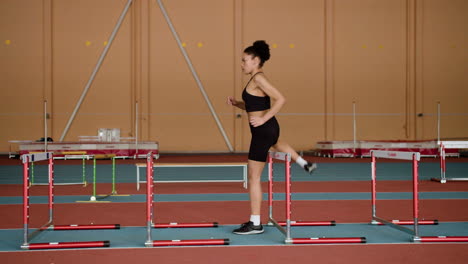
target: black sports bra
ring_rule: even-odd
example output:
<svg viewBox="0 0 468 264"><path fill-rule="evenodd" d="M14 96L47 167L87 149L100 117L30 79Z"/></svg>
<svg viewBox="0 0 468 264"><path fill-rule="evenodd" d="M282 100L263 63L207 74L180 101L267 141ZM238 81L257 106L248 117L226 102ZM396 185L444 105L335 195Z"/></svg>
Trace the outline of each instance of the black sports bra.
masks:
<svg viewBox="0 0 468 264"><path fill-rule="evenodd" d="M264 111L265 110L270 109L271 105L269 96L257 96L249 94L246 90L247 87L252 80L257 74L261 73L263 72L257 72L257 73L253 75L246 85L244 89L242 94L242 98L245 103L246 112Z"/></svg>

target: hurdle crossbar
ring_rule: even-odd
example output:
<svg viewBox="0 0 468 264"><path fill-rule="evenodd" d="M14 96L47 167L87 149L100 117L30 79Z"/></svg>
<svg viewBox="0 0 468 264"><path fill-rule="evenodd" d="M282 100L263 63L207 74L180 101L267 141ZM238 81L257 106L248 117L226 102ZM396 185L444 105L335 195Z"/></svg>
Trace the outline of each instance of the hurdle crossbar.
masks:
<svg viewBox="0 0 468 264"><path fill-rule="evenodd" d="M35 162L45 160L49 160L53 157L53 153L51 152L38 152L40 153L25 154L21 155L21 160L23 164L27 164L30 162Z"/></svg>
<svg viewBox="0 0 468 264"><path fill-rule="evenodd" d="M291 221L291 172L290 168L291 158L291 153L274 152L270 152L268 158L268 175L269 185L268 189L269 209L269 221L268 225L274 225L279 231L285 235L285 244L319 244L342 243L366 243L366 237L356 237L320 238L291 238L291 226L334 226L336 221L307 221L299 222ZM286 209L286 222L279 222L274 219L273 214L273 160L279 160L285 162L285 181L286 203L285 209Z"/></svg>
<svg viewBox="0 0 468 264"><path fill-rule="evenodd" d="M154 166L153 155L151 152L147 154L147 161L146 168L147 178L146 185L147 183L146 196L146 208L147 238L145 244L146 247L173 246L194 246L217 245L227 245L230 243L229 239L202 239L180 240L152 240L152 228L182 228L209 227L218 227L218 223L180 223L158 224L153 224L154 208Z"/></svg>
<svg viewBox="0 0 468 264"><path fill-rule="evenodd" d="M419 226L420 222L428 224L438 224L438 220L428 220L423 222L419 220L419 199L418 170L418 163L420 160L420 152L381 151L371 150L371 177L372 185L371 183L372 195L372 219L371 224L379 225L383 224L411 235L413 242L468 242L468 237L447 237L443 236L435 237L421 237L419 234ZM376 158L386 158L404 160L412 160L413 184L413 221L402 221L396 220L390 221L377 216L376 213ZM409 225L413 224L413 229L403 226L401 226L406 224Z"/></svg>
<svg viewBox="0 0 468 264"><path fill-rule="evenodd" d="M448 149L467 149L468 147L468 141L440 141L439 144L440 169L440 178L434 178L430 179L433 181L437 181L441 183L445 183L449 181L468 181L468 178L461 177L453 178L447 178L446 175L446 154L445 150Z"/></svg>
<svg viewBox="0 0 468 264"><path fill-rule="evenodd" d="M54 201L54 168L53 155L50 151L45 153L27 154L20 156L23 163L23 243L21 246L22 249L48 249L71 248L107 247L110 245L110 241L90 241L68 242L57 242L35 243L29 243L39 232L46 230L76 230L80 229L78 225L64 226L54 226L53 223ZM29 164L33 161L40 161L43 160L48 160L48 200L49 218L48 222L41 227L30 233L29 231L30 207L30 188L31 188L29 176ZM103 229L108 229L113 226L114 228L119 225L101 225L98 227L106 227ZM87 229L98 229L97 226L86 225Z"/></svg>

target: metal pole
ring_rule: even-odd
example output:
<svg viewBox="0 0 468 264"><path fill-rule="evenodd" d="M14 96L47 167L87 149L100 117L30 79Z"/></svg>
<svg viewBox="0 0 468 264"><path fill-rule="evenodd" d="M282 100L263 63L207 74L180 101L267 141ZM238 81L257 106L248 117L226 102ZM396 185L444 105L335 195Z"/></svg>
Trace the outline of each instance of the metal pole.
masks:
<svg viewBox="0 0 468 264"><path fill-rule="evenodd" d="M138 100L135 104L135 147L136 151L135 154L134 159L138 158L138 138L139 128L138 130L139 122L139 112L138 114L139 109L138 104Z"/></svg>
<svg viewBox="0 0 468 264"><path fill-rule="evenodd" d="M153 218L153 184L153 155L150 151L147 156L147 168L146 170L147 176L146 203L146 209L147 235L147 239L145 243L145 246L150 247L153 245L152 240L152 233L151 233Z"/></svg>
<svg viewBox="0 0 468 264"><path fill-rule="evenodd" d="M414 224L414 228L415 238L418 239L419 237L418 218L419 220L419 198L418 177L418 162L416 158L416 155L414 153L413 158L413 208Z"/></svg>
<svg viewBox="0 0 468 264"><path fill-rule="evenodd" d="M54 197L54 168L53 157L52 155L49 159L48 167L49 171L48 173L49 181L49 223L53 223L53 217Z"/></svg>
<svg viewBox="0 0 468 264"><path fill-rule="evenodd" d="M371 188L372 196L371 200L372 208L372 223L375 223L374 219L376 216L376 159L373 152L371 152Z"/></svg>
<svg viewBox="0 0 468 264"><path fill-rule="evenodd" d="M87 186L86 176L85 161L85 155L82 155L82 179L84 186Z"/></svg>
<svg viewBox="0 0 468 264"><path fill-rule="evenodd" d="M437 143L440 144L440 123L441 119L440 106L440 102L438 102L437 109Z"/></svg>
<svg viewBox="0 0 468 264"><path fill-rule="evenodd" d="M291 242L291 175L290 168L291 154L287 152L287 156L285 162L285 175L286 179L285 180L285 185L286 189L285 191L286 199L286 242L289 243Z"/></svg>
<svg viewBox="0 0 468 264"><path fill-rule="evenodd" d="M113 195L117 194L116 187L116 174L115 165L116 167L115 163L116 157L112 157L112 195Z"/></svg>
<svg viewBox="0 0 468 264"><path fill-rule="evenodd" d="M63 141L82 103L91 85L94 80L96 75L100 68L105 57L106 56L123 21L133 0L128 0L128 1L123 11L120 16L118 21L111 35L108 40L108 44L105 47L86 85L83 91L81 96L78 101L71 116L70 117L66 126L61 136L60 141Z"/></svg>
<svg viewBox="0 0 468 264"><path fill-rule="evenodd" d="M34 173L34 162L31 162L31 178L30 185L34 185L35 180Z"/></svg>
<svg viewBox="0 0 468 264"><path fill-rule="evenodd" d="M269 212L269 219L273 219L273 160L271 156L271 154L269 154L268 157L268 183L269 181L268 188L268 194Z"/></svg>
<svg viewBox="0 0 468 264"><path fill-rule="evenodd" d="M47 146L48 142L47 137L48 133L47 126L47 100L45 100L44 103L44 152L47 152Z"/></svg>
<svg viewBox="0 0 468 264"><path fill-rule="evenodd" d="M181 41L161 1L161 0L157 1L164 16L166 20L181 51L185 59L187 64L190 69L195 80L208 106L212 115L215 120L218 127L224 139L226 144L231 152L234 151L228 138L220 121L202 84L195 70L187 53L182 45Z"/></svg>
<svg viewBox="0 0 468 264"><path fill-rule="evenodd" d="M442 173L441 174L441 183L446 183L446 162L445 147L442 143L441 146L441 163L442 161L441 166L442 164L441 169Z"/></svg>
<svg viewBox="0 0 468 264"><path fill-rule="evenodd" d="M356 130L356 112L355 101L353 101L353 152L355 156L356 154L356 133L357 135Z"/></svg>
<svg viewBox="0 0 468 264"><path fill-rule="evenodd" d="M29 157L26 157L26 159L23 163L23 246L27 246L28 244L28 240L29 232L28 234L29 218Z"/></svg>
<svg viewBox="0 0 468 264"><path fill-rule="evenodd" d="M96 200L96 157L94 157L93 160L93 196L91 197L95 197Z"/></svg>

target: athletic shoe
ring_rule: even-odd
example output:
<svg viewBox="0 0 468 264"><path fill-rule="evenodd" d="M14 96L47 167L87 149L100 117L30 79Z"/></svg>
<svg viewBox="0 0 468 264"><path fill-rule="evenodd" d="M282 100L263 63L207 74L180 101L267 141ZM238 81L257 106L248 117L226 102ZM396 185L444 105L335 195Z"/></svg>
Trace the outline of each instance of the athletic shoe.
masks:
<svg viewBox="0 0 468 264"><path fill-rule="evenodd" d="M257 226L252 223L254 222L248 221L250 222L243 223L240 227L240 228L233 230L233 233L236 234L243 235L256 234L260 234L264 232L263 226L261 224Z"/></svg>
<svg viewBox="0 0 468 264"><path fill-rule="evenodd" d="M308 162L304 167L305 171L309 173L310 174L312 174L314 170L318 169L317 168L317 164L315 163Z"/></svg>

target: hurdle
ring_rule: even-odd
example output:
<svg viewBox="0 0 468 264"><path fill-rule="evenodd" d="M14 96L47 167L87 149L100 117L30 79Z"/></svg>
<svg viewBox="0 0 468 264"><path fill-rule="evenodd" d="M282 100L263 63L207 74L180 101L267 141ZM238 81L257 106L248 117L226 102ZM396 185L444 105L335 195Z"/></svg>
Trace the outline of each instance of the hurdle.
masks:
<svg viewBox="0 0 468 264"><path fill-rule="evenodd" d="M104 199L111 196L115 196L117 195L116 184L116 173L115 162L116 158L115 154L110 156L106 155L106 158L109 157L112 159L112 190L110 194L102 195L97 195L96 192L96 179L97 173L96 171L97 167L96 163L96 159L101 157L97 155L93 155L93 193L89 200L92 202L97 202L98 199Z"/></svg>
<svg viewBox="0 0 468 264"><path fill-rule="evenodd" d="M158 163L154 164L154 168L202 168L200 167L208 168L231 167L238 167L242 168L242 179L218 180L213 179L211 180L155 180L156 182L165 183L182 183L199 182L197 183L215 182L219 183L226 182L242 182L245 189L247 188L247 162L225 162L223 163ZM140 181L140 168L144 168L148 165L145 163L136 163L136 189L139 190L140 188L140 183L147 183L144 181Z"/></svg>
<svg viewBox="0 0 468 264"><path fill-rule="evenodd" d="M84 151L68 151L66 152L53 152L53 155L65 155L62 157L58 157L54 156L53 159L82 159L82 182L72 183L53 183L56 185L74 185L83 184L83 188L87 186L86 173L86 160L93 159L93 169L92 194L89 201L77 201L80 202L100 202L96 200L108 198L106 197L117 196L116 183L116 165L115 161L118 157L114 154L88 154ZM112 190L110 194L102 195L96 195L96 179L97 175L96 168L96 159L105 159L109 157L112 161ZM34 183L34 164L32 161L31 166L31 185L48 185L48 183ZM36 152L32 154L39 153L43 153L41 152Z"/></svg>
<svg viewBox="0 0 468 264"><path fill-rule="evenodd" d="M78 157L78 158L82 159L82 182L77 182L57 183L53 183L56 185L81 185L82 183L83 187L87 187L86 175L85 164L86 166L85 160L87 159L89 160L90 155L86 155L86 152L82 151L67 151L63 152L51 152L54 156L53 159L67 159L67 156L70 156L74 158L74 159ZM35 182L34 163L35 162L31 162L31 179L30 184L33 185L48 185L48 183L39 183ZM44 152L31 152L28 154L33 154L42 153ZM54 155L63 155L65 156L63 157L58 157Z"/></svg>
<svg viewBox="0 0 468 264"><path fill-rule="evenodd" d="M413 242L468 242L468 236L465 237L461 236L425 236L423 237L419 235L419 200L418 171L418 166L421 156L419 152L384 151L371 150L371 163L372 199L371 197L372 205L372 216L371 224L377 225L381 225L383 224L411 235ZM376 158L382 158L412 161L413 183L413 220L407 221L399 221L397 220L389 221L377 216L376 211ZM401 225L405 224L413 225L413 229ZM438 220L434 220L434 224L438 224Z"/></svg>
<svg viewBox="0 0 468 264"><path fill-rule="evenodd" d="M100 199L104 199L111 196L130 196L128 195L118 195L116 188L116 159L122 157L118 157L114 154L92 154L88 155L83 153L83 180L86 184L84 187L88 186L87 185L87 181L85 179L85 160L93 159L93 169L92 190L92 194L88 201L76 201L79 202L101 202ZM101 195L97 195L96 192L97 167L96 160L99 159L105 159L109 157L112 161L112 190L110 194ZM108 202L107 200L103 202Z"/></svg>
<svg viewBox="0 0 468 264"><path fill-rule="evenodd" d="M146 247L175 246L193 246L216 245L228 245L231 241L228 239L201 239L179 240L152 240L152 228L171 228L178 227L176 228L197 227L216 227L219 225L216 223L203 223L197 224L181 223L157 224L153 224L154 206L154 180L153 182L154 174L154 167L153 156L151 152L147 154L147 164L146 168L147 178L146 201L147 239L145 243Z"/></svg>
<svg viewBox="0 0 468 264"><path fill-rule="evenodd" d="M366 243L366 237L343 237L331 238L323 237L301 238L291 238L291 226L328 226L335 225L335 221L319 221L315 222L311 221L305 221L297 222L291 221L291 173L290 169L291 157L291 153L275 152L270 152L268 158L268 178L269 182L268 187L269 217L268 226L275 226L279 231L285 235L285 244L323 244L346 243ZM284 161L285 165L285 179L286 207L285 205L286 213L286 222L277 222L273 216L273 160L277 160Z"/></svg>
<svg viewBox="0 0 468 264"><path fill-rule="evenodd" d="M435 181L442 183L445 183L449 181L468 181L468 178L463 178L459 177L455 178L447 178L446 175L446 154L445 149L457 149L468 148L468 141L440 141L439 147L440 167L440 178L433 178L430 180Z"/></svg>
<svg viewBox="0 0 468 264"><path fill-rule="evenodd" d="M75 248L106 247L110 247L110 241L87 241L65 242L29 243L39 232L46 230L60 230L111 229L119 229L120 225L116 224L112 225L53 225L54 199L54 172L53 153L49 152L44 152L42 153L21 155L21 159L23 164L23 244L21 245L21 249L52 249ZM29 176L29 163L44 160L48 160L48 200L49 218L48 222L31 233L29 231L29 216L30 200L29 191L31 187Z"/></svg>

